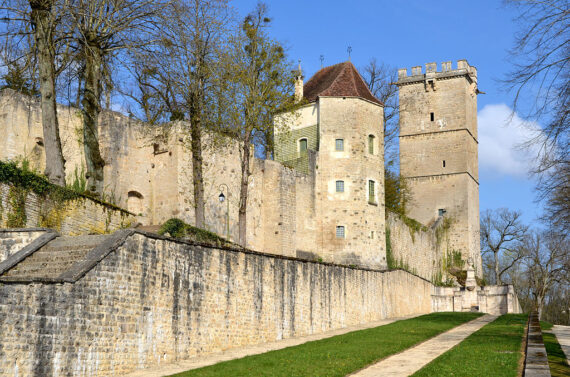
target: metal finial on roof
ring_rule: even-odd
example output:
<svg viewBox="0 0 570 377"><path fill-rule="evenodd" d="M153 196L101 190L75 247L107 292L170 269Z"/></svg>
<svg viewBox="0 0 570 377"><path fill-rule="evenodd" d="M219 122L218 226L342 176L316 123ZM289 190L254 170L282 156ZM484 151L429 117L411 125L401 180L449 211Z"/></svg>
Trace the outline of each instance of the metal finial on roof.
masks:
<svg viewBox="0 0 570 377"><path fill-rule="evenodd" d="M319 60L320 58L321 66L321 70L323 67L324 57L325 56L321 54Z"/></svg>
<svg viewBox="0 0 570 377"><path fill-rule="evenodd" d="M350 44L347 49L348 55L348 59L350 62L351 58L352 46L351 48Z"/></svg>
<svg viewBox="0 0 570 377"><path fill-rule="evenodd" d="M301 63L301 59L298 59L298 71L300 75L302 72Z"/></svg>

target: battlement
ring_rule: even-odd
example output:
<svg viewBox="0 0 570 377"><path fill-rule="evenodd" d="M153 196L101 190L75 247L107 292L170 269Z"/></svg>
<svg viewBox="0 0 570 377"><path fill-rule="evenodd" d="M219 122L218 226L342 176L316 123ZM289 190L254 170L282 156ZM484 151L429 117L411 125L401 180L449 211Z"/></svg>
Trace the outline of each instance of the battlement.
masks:
<svg viewBox="0 0 570 377"><path fill-rule="evenodd" d="M401 84L414 81L419 81L428 78L441 78L466 75L471 81L476 81L477 77L477 70L474 66L470 66L466 59L462 59L457 61L456 69L453 69L451 61L442 62L440 71L437 70L437 63L435 62L425 64L425 71L422 70L422 66L417 66L411 67L411 75L408 77L408 69L404 68L398 69L398 80L397 84Z"/></svg>

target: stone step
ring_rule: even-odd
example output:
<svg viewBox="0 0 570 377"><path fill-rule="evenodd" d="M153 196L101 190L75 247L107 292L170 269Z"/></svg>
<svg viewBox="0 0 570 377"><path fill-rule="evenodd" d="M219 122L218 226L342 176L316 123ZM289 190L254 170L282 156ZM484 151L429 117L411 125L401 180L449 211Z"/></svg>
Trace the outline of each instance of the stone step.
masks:
<svg viewBox="0 0 570 377"><path fill-rule="evenodd" d="M56 278L73 266L77 262L83 260L90 251L107 239L108 235L90 235L88 236L66 237L59 237L50 242L42 248L26 258L8 271L3 276L9 277L28 278Z"/></svg>

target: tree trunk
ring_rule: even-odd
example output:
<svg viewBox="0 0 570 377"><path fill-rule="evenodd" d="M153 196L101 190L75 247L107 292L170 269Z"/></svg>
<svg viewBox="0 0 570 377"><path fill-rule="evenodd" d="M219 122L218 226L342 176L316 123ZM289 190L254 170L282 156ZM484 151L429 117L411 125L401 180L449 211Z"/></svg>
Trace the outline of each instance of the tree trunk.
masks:
<svg viewBox="0 0 570 377"><path fill-rule="evenodd" d="M242 148L241 173L239 210L239 242L242 247L246 247L247 237L247 210L248 188L248 183L250 172L249 168L250 154L250 145L251 131L246 131Z"/></svg>
<svg viewBox="0 0 570 377"><path fill-rule="evenodd" d="M46 0L42 1L36 0L30 0L31 16L38 56L43 131L46 160L45 174L49 181L60 186L65 186L65 162L62 151L57 114L57 108L55 90L55 48L53 44L53 35L54 29L52 12L53 0Z"/></svg>
<svg viewBox="0 0 570 377"><path fill-rule="evenodd" d="M197 228L205 228L205 209L204 194L203 171L202 145L201 132L202 122L201 118L202 110L202 92L200 89L197 94L192 95L190 108L191 130L192 166L193 176L194 205L195 209L195 224Z"/></svg>
<svg viewBox="0 0 570 377"><path fill-rule="evenodd" d="M495 280L495 284L499 285L501 284L499 270L499 259L498 252L494 252L494 262Z"/></svg>
<svg viewBox="0 0 570 377"><path fill-rule="evenodd" d="M85 71L84 87L82 103L84 145L85 157L87 168L86 176L87 180L87 190L100 196L103 192L103 174L104 162L101 156L99 148L98 123L98 117L101 110L100 103L101 74L102 58L101 49L95 45L84 45Z"/></svg>

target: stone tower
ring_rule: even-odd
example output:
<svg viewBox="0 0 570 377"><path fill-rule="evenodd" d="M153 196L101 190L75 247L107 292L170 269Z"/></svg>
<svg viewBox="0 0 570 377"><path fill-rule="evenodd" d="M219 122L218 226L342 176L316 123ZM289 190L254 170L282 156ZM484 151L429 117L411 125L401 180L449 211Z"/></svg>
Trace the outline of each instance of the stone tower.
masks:
<svg viewBox="0 0 570 377"><path fill-rule="evenodd" d="M400 104L400 175L405 178L412 195L412 202L409 207L408 215L424 224L429 226L446 219L446 223L450 226L446 240L447 251L461 251L463 260L472 257L477 275L482 274L480 249L477 114L477 71L464 60L459 60L456 69L452 69L451 61L442 63L441 71L437 71L437 63L427 63L425 74L420 66L412 67L411 76L407 75L407 69L398 69L398 81Z"/></svg>
<svg viewBox="0 0 570 377"><path fill-rule="evenodd" d="M386 267L385 235L383 153L383 104L372 95L362 78L352 63L344 62L320 70L303 86L303 102L295 115L284 113L275 116L275 160L314 177L314 201L306 203L307 208L313 205L316 221L312 225L317 236L312 247L323 260L338 263L380 268ZM309 163L314 157L314 164Z"/></svg>

